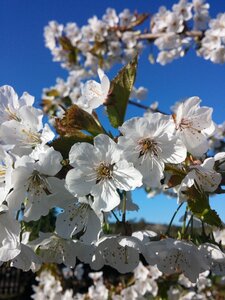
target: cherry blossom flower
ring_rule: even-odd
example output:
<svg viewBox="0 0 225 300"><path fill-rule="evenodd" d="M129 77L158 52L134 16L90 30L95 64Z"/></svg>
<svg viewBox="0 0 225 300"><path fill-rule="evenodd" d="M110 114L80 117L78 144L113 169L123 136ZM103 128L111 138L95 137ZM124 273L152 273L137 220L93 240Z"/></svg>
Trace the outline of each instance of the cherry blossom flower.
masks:
<svg viewBox="0 0 225 300"><path fill-rule="evenodd" d="M1 102L0 107L0 115L1 125L0 127L1 137L4 143L9 145L9 148L13 149L13 152L17 154L22 156L31 152L33 147L39 144L45 144L54 138L54 134L47 123L44 127L42 123L43 114L40 109L35 108L32 106L34 102L34 97L25 92L20 99L12 87L8 86L2 86L0 89L0 98Z"/></svg>
<svg viewBox="0 0 225 300"><path fill-rule="evenodd" d="M96 212L103 211L110 211L120 204L120 197L116 189L127 191L133 190L133 189L142 185L142 175L134 168L132 163L128 163L122 156L123 153L119 146L111 139L107 135L101 134L94 138L94 146L87 143L77 143L71 148L69 156L70 163L74 168L67 173L66 180L66 186L71 193L77 197L84 196L90 194L94 197L94 201L91 206Z"/></svg>
<svg viewBox="0 0 225 300"><path fill-rule="evenodd" d="M38 286L34 285L33 288L33 289L35 293L31 296L33 300L46 299L53 300L58 299L62 299L62 295L61 293L63 289L59 280L56 279L49 271L45 270L44 269L36 278L37 282L39 282L39 284Z"/></svg>
<svg viewBox="0 0 225 300"><path fill-rule="evenodd" d="M0 87L0 121L1 125L4 122L11 120L15 120L19 122L26 122L27 120L26 110L29 110L30 114L36 114L39 124L40 125L42 117L42 111L33 107L32 106L34 102L34 97L25 92L23 94L19 99L18 96L12 87L10 86L5 85L5 86Z"/></svg>
<svg viewBox="0 0 225 300"><path fill-rule="evenodd" d="M98 75L100 79L100 83L97 82L93 80L90 80L85 83L82 90L82 94L81 99L85 99L84 100L91 111L96 108L103 104L106 100L109 92L110 86L110 82L108 78L101 69L98 69Z"/></svg>
<svg viewBox="0 0 225 300"><path fill-rule="evenodd" d="M41 260L35 253L33 249L29 246L29 240L30 232L25 232L22 234L22 238L20 246L21 247L21 251L11 262L11 266L17 268L21 269L25 272L31 270L34 272L38 271L38 270L41 266L42 261Z"/></svg>
<svg viewBox="0 0 225 300"><path fill-rule="evenodd" d="M212 133L214 129L214 125L212 121L212 109L207 107L200 107L201 100L197 97L192 97L181 103L177 108L176 114L174 116L174 120L175 124L176 134L180 137L187 148L188 152L197 157L201 156L206 153L209 147L208 145L207 138Z"/></svg>
<svg viewBox="0 0 225 300"><path fill-rule="evenodd" d="M216 245L208 243L206 243L199 246L199 251L200 251L202 256L206 261L208 264L210 269L214 274L219 275L224 275L225 269L225 253Z"/></svg>
<svg viewBox="0 0 225 300"><path fill-rule="evenodd" d="M163 240L151 242L145 245L146 251L147 252L143 253L145 258L150 265L156 264L160 271L166 274L171 274L177 272L181 272L192 282L196 282L197 279L200 273L204 271L209 269L209 267L205 260L202 256L201 252L194 244L183 241L174 240L169 238Z"/></svg>
<svg viewBox="0 0 225 300"><path fill-rule="evenodd" d="M15 212L21 208L21 204L24 202L25 206L24 215L24 219L29 220L38 220L40 216L48 214L50 208L56 206L56 200L61 198L63 189L64 185L64 181L53 176L58 173L62 167L61 163L62 157L60 153L56 151L51 147L48 147L40 150L38 154L38 159L35 159L30 156L24 156L15 163L15 168L12 173L13 191L8 195L7 200L9 207L12 212ZM52 199L54 196L54 202Z"/></svg>
<svg viewBox="0 0 225 300"><path fill-rule="evenodd" d="M0 98L1 102L0 107L0 117L1 125L0 127L1 137L4 143L9 145L9 148L13 148L14 153L21 155L28 154L32 151L32 147L38 144L45 144L49 141L53 139L54 135L50 128L47 124L43 127L42 121L43 115L42 111L32 106L34 102L34 97L27 93L23 93L22 97L18 99L18 96L12 87L8 86L2 86L0 89Z"/></svg>
<svg viewBox="0 0 225 300"><path fill-rule="evenodd" d="M185 177L182 181L178 190L178 202L181 202L185 200L185 194L189 187L195 186L198 191L203 192L211 192L215 191L218 187L221 181L222 177L220 173L218 173L214 170L214 166L215 162L214 158L208 158L204 160L204 162L200 165L194 165L190 166L190 171Z"/></svg>
<svg viewBox="0 0 225 300"><path fill-rule="evenodd" d="M13 168L13 158L5 151L3 147L0 146L0 204L1 204L6 200L6 196L7 196L11 189L13 184L11 180L11 175Z"/></svg>
<svg viewBox="0 0 225 300"><path fill-rule="evenodd" d="M74 267L76 262L76 242L70 239L65 239L61 238L55 234L49 233L45 233L39 232L39 236L40 237L35 240L33 240L30 244L35 250L35 252L38 248L38 254L41 258L43 262L50 262L59 264L63 263L68 267Z"/></svg>
<svg viewBox="0 0 225 300"><path fill-rule="evenodd" d="M141 101L145 100L147 98L148 90L148 89L142 86L138 87L140 88L135 88L134 86L131 92L130 98L137 99L135 100Z"/></svg>
<svg viewBox="0 0 225 300"><path fill-rule="evenodd" d="M191 19L192 17L192 11L193 4L188 2L187 0L181 0L176 4L174 4L172 8L174 12L178 15L182 16L183 20L187 21Z"/></svg>
<svg viewBox="0 0 225 300"><path fill-rule="evenodd" d="M134 118L127 121L119 128L123 135L118 140L119 145L123 148L125 158L129 161L133 162L134 166L140 171L143 176L143 183L147 185L147 186L156 187L160 185L160 181L164 176L164 169L165 163L172 163L177 164L182 162L186 157L186 149L182 142L176 137L173 134L172 124L170 118L159 113L154 113L148 118Z"/></svg>
<svg viewBox="0 0 225 300"><path fill-rule="evenodd" d="M0 230L1 234L0 239L0 261L6 262L14 258L21 252L20 241L20 223L16 220L14 220L9 212L8 207L4 205L0 205Z"/></svg>
<svg viewBox="0 0 225 300"><path fill-rule="evenodd" d="M135 246L134 248L135 243L134 243L132 238L128 238L116 236L104 236L99 239L99 241L95 244L96 248L92 260L91 264L90 264L93 269L98 270L105 265L109 265L117 270L121 273L126 273L134 270L137 266L139 262L139 251Z"/></svg>
<svg viewBox="0 0 225 300"><path fill-rule="evenodd" d="M64 206L64 212L57 216L56 225L56 231L58 235L64 238L69 238L78 233L82 234L80 240L86 243L91 243L97 240L99 234L101 230L102 220L102 214L99 213L98 216L96 214L91 208L87 200L83 200L82 203L72 200L74 201L67 201Z"/></svg>

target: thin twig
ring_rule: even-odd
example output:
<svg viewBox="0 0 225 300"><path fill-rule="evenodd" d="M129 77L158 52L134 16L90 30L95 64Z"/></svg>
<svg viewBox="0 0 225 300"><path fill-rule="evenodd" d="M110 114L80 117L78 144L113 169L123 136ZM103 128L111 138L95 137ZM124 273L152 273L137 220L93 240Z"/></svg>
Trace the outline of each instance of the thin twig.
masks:
<svg viewBox="0 0 225 300"><path fill-rule="evenodd" d="M111 211L117 222L120 223L120 221L114 211Z"/></svg>
<svg viewBox="0 0 225 300"><path fill-rule="evenodd" d="M125 192L121 195L123 195L122 204L122 213L123 211L122 218L122 223L125 224L126 222L126 199L127 201L126 197L126 193Z"/></svg>
<svg viewBox="0 0 225 300"><path fill-rule="evenodd" d="M154 113L154 112L158 112L163 114L168 115L167 113L160 111L162 110L154 109L150 107L134 101L133 100L129 100L129 104L136 106L143 109L148 110Z"/></svg>
<svg viewBox="0 0 225 300"><path fill-rule="evenodd" d="M137 38L141 40L154 40L160 37L162 37L166 35L167 34L169 33L166 32L164 33L159 33L153 34L155 33L150 33L140 34ZM203 35L202 31L186 31L181 34L183 34L190 37L202 37Z"/></svg>

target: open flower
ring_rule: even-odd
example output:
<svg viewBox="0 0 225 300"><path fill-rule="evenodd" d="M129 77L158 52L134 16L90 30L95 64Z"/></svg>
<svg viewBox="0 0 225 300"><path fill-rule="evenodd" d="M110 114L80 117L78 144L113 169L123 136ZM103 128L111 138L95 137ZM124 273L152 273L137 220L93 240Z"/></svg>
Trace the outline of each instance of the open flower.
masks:
<svg viewBox="0 0 225 300"><path fill-rule="evenodd" d="M201 100L197 97L192 97L181 103L178 107L175 115L174 116L175 127L177 136L180 137L190 153L197 157L201 156L208 151L209 145L208 147L207 137L214 132L214 125L211 118L212 112L212 108L204 107L200 107Z"/></svg>
<svg viewBox="0 0 225 300"><path fill-rule="evenodd" d="M63 263L68 267L74 267L76 262L76 242L70 239L69 240L61 238L54 234L48 233L44 233L40 232L39 234L39 238L38 238L30 243L35 250L35 252L38 248L39 255L43 261L44 262L50 262L59 264Z"/></svg>
<svg viewBox="0 0 225 300"><path fill-rule="evenodd" d="M23 202L25 203L24 217L27 221L34 220L38 220L43 215L47 215L50 208L56 206L56 201L61 199L64 186L64 182L54 176L59 172L62 167L61 163L62 157L60 153L56 151L51 147L48 147L41 150L38 155L38 159L34 159L29 156L24 156L15 163L15 168L12 173L13 191L8 195L7 200L10 210L14 212L20 209Z"/></svg>
<svg viewBox="0 0 225 300"><path fill-rule="evenodd" d="M143 183L152 187L157 187L160 185L160 181L164 176L164 164L169 163L178 164L185 160L186 156L186 149L182 142L176 137L173 134L172 124L170 118L159 113L154 113L148 118L134 118L127 121L119 128L123 135L123 136L119 138L118 144L124 149L124 155L127 160L133 162L134 166L140 171L143 176Z"/></svg>
<svg viewBox="0 0 225 300"><path fill-rule="evenodd" d="M92 261L90 265L92 268L97 270L101 268L105 265L109 265L117 270L121 273L126 273L134 270L138 266L139 260L139 249L137 249L134 237L128 237L118 236L105 236L101 237L95 245L96 246Z"/></svg>
<svg viewBox="0 0 225 300"><path fill-rule="evenodd" d="M29 242L29 240L30 232L25 232L22 234L22 238L20 246L21 247L21 251L11 262L11 266L16 268L21 269L25 272L31 270L34 272L38 270L41 266L41 259L35 254L34 250L30 247Z"/></svg>
<svg viewBox="0 0 225 300"><path fill-rule="evenodd" d="M32 147L34 147L39 144L45 144L49 141L53 139L54 135L47 123L44 127L42 123L43 114L41 110L36 108L32 106L34 102L34 97L25 92L19 99L18 96L15 92L13 88L9 86L2 86L0 89L0 126L1 138L3 142L8 145L8 148L13 148L13 152L21 156L27 154L28 154L32 151Z"/></svg>
<svg viewBox="0 0 225 300"><path fill-rule="evenodd" d="M132 163L127 162L122 155L122 151L116 143L106 135L101 134L94 138L94 146L87 143L77 143L71 148L69 156L70 163L74 168L67 173L66 180L66 186L71 193L78 197L84 196L90 194L94 197L94 201L92 207L97 213L100 211L110 211L120 204L120 197L116 189L127 191L132 190L142 185L142 175L134 168Z"/></svg>
<svg viewBox="0 0 225 300"><path fill-rule="evenodd" d="M0 121L1 125L4 121L15 120L19 122L25 121L26 119L24 114L26 109L30 110L30 113L32 113L36 114L39 118L39 122L41 122L42 114L41 110L37 109L33 107L32 106L34 102L34 97L25 92L23 94L19 99L18 96L12 87L7 85L3 85L5 86L0 87Z"/></svg>
<svg viewBox="0 0 225 300"><path fill-rule="evenodd" d="M83 87L82 93L82 97L85 101L86 105L91 109L88 110L92 110L95 109L104 103L107 98L109 92L110 86L110 82L108 78L105 74L101 69L98 69L98 75L100 79L100 83L97 82L93 80L90 80L85 83Z"/></svg>
<svg viewBox="0 0 225 300"><path fill-rule="evenodd" d="M76 198L72 201L66 201L64 207L64 211L57 216L56 223L56 232L60 237L65 238L69 238L77 234L82 235L79 239L86 243L91 243L94 241L96 241L101 230L102 219L102 215L100 212L97 217L97 215L91 208L86 197L83 197L83 203L79 202Z"/></svg>
<svg viewBox="0 0 225 300"><path fill-rule="evenodd" d="M156 264L160 271L166 274L172 274L176 272L181 272L192 282L196 282L197 279L200 273L210 268L206 261L202 255L201 251L192 243L180 240L176 240L169 238L158 241L155 241L145 244L145 251L143 254L145 258L150 265L154 265Z"/></svg>
<svg viewBox="0 0 225 300"><path fill-rule="evenodd" d="M178 202L181 202L185 200L185 194L187 190L193 186L195 186L195 188L201 192L214 192L218 187L221 181L222 177L220 173L218 173L214 170L214 166L215 162L214 158L208 158L200 165L196 165L190 166L190 171L185 177L182 181L178 190Z"/></svg>

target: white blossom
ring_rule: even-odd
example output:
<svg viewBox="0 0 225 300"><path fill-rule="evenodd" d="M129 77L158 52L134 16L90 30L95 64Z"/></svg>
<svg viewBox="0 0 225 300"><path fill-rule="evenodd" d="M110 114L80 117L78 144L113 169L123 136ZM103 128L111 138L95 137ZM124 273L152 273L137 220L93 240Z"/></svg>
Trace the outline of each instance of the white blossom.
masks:
<svg viewBox="0 0 225 300"><path fill-rule="evenodd" d="M76 242L70 239L64 239L54 234L50 233L45 233L39 232L39 238L30 242L30 245L36 250L34 251L38 250L38 254L41 258L43 262L50 263L55 263L59 264L64 263L65 266L70 267L74 267L76 262Z"/></svg>
<svg viewBox="0 0 225 300"><path fill-rule="evenodd" d="M172 8L175 13L182 16L183 20L187 21L191 19L192 17L192 10L193 4L188 2L187 0L181 0L176 4L174 4Z"/></svg>
<svg viewBox="0 0 225 300"><path fill-rule="evenodd" d="M99 234L101 230L102 218L100 214L97 215L91 208L88 202L81 203L77 200L73 201L69 201L65 204L64 208L64 212L57 216L56 225L56 231L58 235L64 238L69 238L78 233L83 234L79 239L86 243L91 243L97 240Z"/></svg>
<svg viewBox="0 0 225 300"><path fill-rule="evenodd" d="M82 89L82 94L81 98L79 102L82 108L82 102L84 102L84 109L90 111L90 112L94 109L95 109L101 105L106 101L109 91L110 86L110 82L108 78L101 69L98 69L98 74L100 79L100 83L97 82L93 80L90 80L85 83Z"/></svg>
<svg viewBox="0 0 225 300"><path fill-rule="evenodd" d="M41 260L35 253L31 246L30 248L29 241L29 237L30 233L29 232L25 232L22 234L22 238L20 246L21 246L21 251L11 262L11 266L14 267L21 269L26 272L27 271L31 270L34 272L38 271L38 270L41 266L42 261Z"/></svg>
<svg viewBox="0 0 225 300"><path fill-rule="evenodd" d="M51 147L40 148L40 152L34 154L38 155L38 159L35 159L30 156L24 156L15 163L15 168L12 173L13 191L8 195L7 200L10 210L14 212L20 209L23 202L25 204L24 219L29 220L38 220L43 215L48 215L49 209L55 206L57 202L53 202L52 197L56 198L55 201L57 201L57 196L60 200L60 189L63 190L64 182L54 176L60 171L62 167L61 163L62 157L60 153L56 151Z"/></svg>
<svg viewBox="0 0 225 300"><path fill-rule="evenodd" d="M134 166L140 171L143 176L143 183L147 185L147 186L156 187L160 185L160 181L164 176L164 169L165 163L172 163L177 164L183 161L186 157L186 149L182 142L173 135L173 129L171 128L172 124L170 118L159 113L154 113L149 118L134 118L127 121L119 128L123 135L122 137L119 137L119 144L124 150L124 155L127 160L133 162Z"/></svg>
<svg viewBox="0 0 225 300"><path fill-rule="evenodd" d="M157 241L151 242L145 245L146 250L144 254L145 258L150 265L156 264L160 271L167 274L171 274L177 272L183 272L186 277L192 282L196 282L199 274L210 268L202 256L201 252L194 244L183 241L174 240L170 238L166 238L168 239Z"/></svg>
<svg viewBox="0 0 225 300"><path fill-rule="evenodd" d="M134 268L138 265L139 261L139 251L136 247L134 242L132 238L128 238L115 236L104 236L95 244L96 247L93 258L91 263L91 267L97 270L105 265L109 265L117 270L121 273L126 273L134 270Z"/></svg>
<svg viewBox="0 0 225 300"><path fill-rule="evenodd" d="M20 225L18 221L13 219L8 209L5 205L1 205L0 208L0 233L1 231L0 240L0 261L6 262L14 258L21 252L20 239Z"/></svg>
<svg viewBox="0 0 225 300"><path fill-rule="evenodd" d="M204 154L208 150L209 146L208 147L207 137L212 133L214 129L214 125L211 117L212 113L212 109L207 107L200 107L201 100L197 97L189 98L178 106L176 113L174 116L175 127L177 136L181 138L187 149L191 154L198 157Z"/></svg>
<svg viewBox="0 0 225 300"><path fill-rule="evenodd" d="M142 177L140 173L134 168L132 163L128 163L122 156L123 153L119 146L107 136L102 134L94 138L94 146L87 143L77 143L71 148L69 156L70 163L74 168L67 173L66 180L66 186L71 193L78 197L88 195L89 193L94 197L94 201L91 207L97 212L101 211L110 211L120 204L120 197L116 189L127 191L133 190L133 189L142 185L141 181Z"/></svg>
<svg viewBox="0 0 225 300"><path fill-rule="evenodd" d="M222 178L221 174L216 172L214 169L214 165L215 161L214 158L208 158L200 165L193 165L190 167L190 171L185 177L182 181L178 190L179 202L182 202L185 197L185 194L189 188L193 186L200 192L211 192L215 191L218 187L220 183Z"/></svg>

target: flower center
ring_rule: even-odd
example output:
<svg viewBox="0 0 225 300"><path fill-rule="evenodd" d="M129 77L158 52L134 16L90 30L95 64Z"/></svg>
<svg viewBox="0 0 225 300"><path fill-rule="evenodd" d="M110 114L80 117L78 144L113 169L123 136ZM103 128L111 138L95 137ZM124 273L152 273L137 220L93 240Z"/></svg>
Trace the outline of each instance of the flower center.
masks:
<svg viewBox="0 0 225 300"><path fill-rule="evenodd" d="M138 142L139 154L139 159L142 156L147 155L148 153L154 156L158 156L161 151L161 149L155 141L149 138L145 138L147 139L143 139Z"/></svg>
<svg viewBox="0 0 225 300"><path fill-rule="evenodd" d="M16 113L11 111L9 107L5 107L5 110L8 115L9 120L17 120L15 121L21 122L21 120L16 114Z"/></svg>
<svg viewBox="0 0 225 300"><path fill-rule="evenodd" d="M40 134L35 132L30 131L25 129L22 129L22 133L25 134L26 138L26 142L29 144L34 145L41 143L41 141Z"/></svg>
<svg viewBox="0 0 225 300"><path fill-rule="evenodd" d="M29 182L27 190L27 192L36 191L34 192L36 195L41 193L43 191L48 195L50 195L51 194L49 185L45 177L41 175L38 171L34 170L32 174L30 178L29 177Z"/></svg>
<svg viewBox="0 0 225 300"><path fill-rule="evenodd" d="M97 176L96 183L98 183L103 180L107 179L111 179L112 178L113 166L113 165L103 162L97 167L96 172L97 170Z"/></svg>

